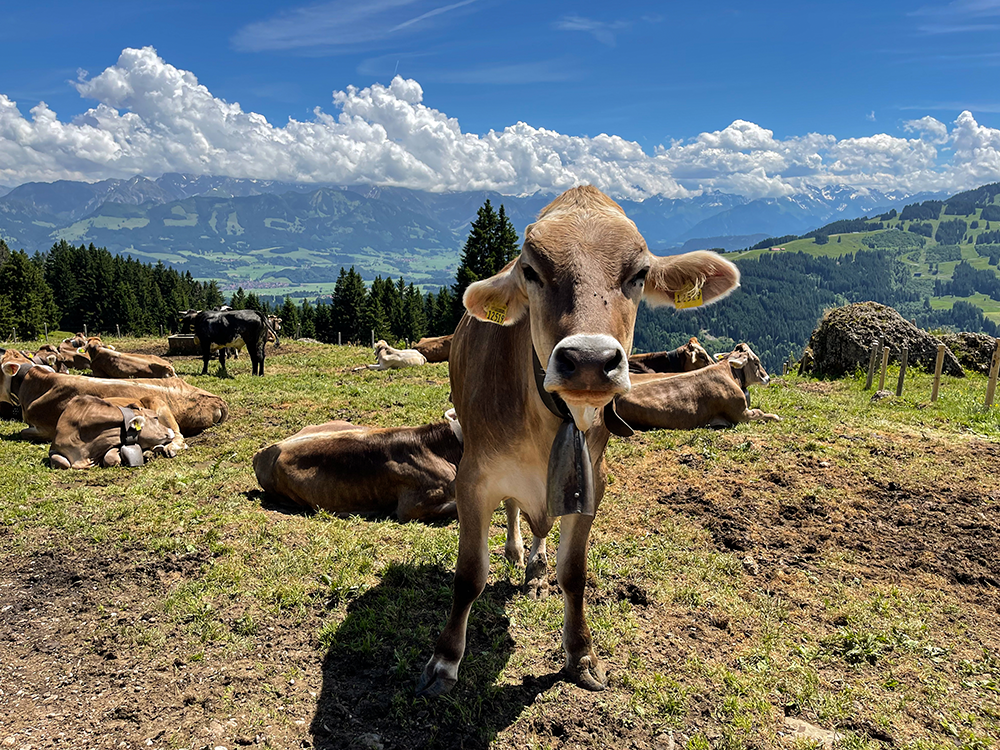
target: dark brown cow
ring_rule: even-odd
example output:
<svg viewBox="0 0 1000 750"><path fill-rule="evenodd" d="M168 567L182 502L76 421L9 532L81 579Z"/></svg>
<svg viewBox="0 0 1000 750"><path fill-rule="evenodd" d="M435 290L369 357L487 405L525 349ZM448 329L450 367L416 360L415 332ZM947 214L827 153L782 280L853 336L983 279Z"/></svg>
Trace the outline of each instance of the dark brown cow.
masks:
<svg viewBox="0 0 1000 750"><path fill-rule="evenodd" d="M711 365L714 361L705 349L701 346L696 337L691 337L687 344L670 351L636 354L629 356L629 369L631 373L678 373L694 371Z"/></svg>
<svg viewBox="0 0 1000 750"><path fill-rule="evenodd" d="M759 359L746 344L740 344L717 363L696 371L665 377L655 374L634 374L632 390L617 401L617 412L628 424L639 429L694 429L700 427L726 428L747 421L780 421L780 416L749 408L747 389L751 385L767 385L770 378Z"/></svg>
<svg viewBox="0 0 1000 750"><path fill-rule="evenodd" d="M110 400L118 405L137 403L156 412L163 424L174 430L175 436L169 446L175 451L186 449L184 436L196 434L225 420L228 415L228 406L222 398L186 383L181 378L116 380L55 373L51 368L13 357L9 350L0 361L0 401L21 406L22 420L30 426L20 433L23 439L49 441L54 438L59 418L69 402L78 395L94 395Z"/></svg>
<svg viewBox="0 0 1000 750"><path fill-rule="evenodd" d="M563 637L566 676L587 689L601 690L606 680L584 614L588 538L605 486L604 451L612 428L622 435L630 432L609 408L613 398L630 390L627 358L640 299L663 305L694 298L709 303L738 286L739 273L735 266L714 253L702 251L666 257L653 257L635 226L616 203L591 186L571 189L553 201L527 229L521 255L496 275L470 285L463 299L467 312L455 332L450 360L451 393L464 436L465 450L456 479L460 537L452 611L418 683L418 695L440 695L455 685L464 650L469 611L486 584L489 562L487 539L493 509L508 498L513 516L523 511L535 538L528 562L529 574L545 577L545 539L557 515L561 515L557 576L565 601Z"/></svg>
<svg viewBox="0 0 1000 750"><path fill-rule="evenodd" d="M445 362L449 360L453 333L445 336L429 337L422 338L412 347L425 356L427 363Z"/></svg>
<svg viewBox="0 0 1000 750"><path fill-rule="evenodd" d="M97 466L102 467L117 466L122 463L123 435L130 433L135 436L136 443L142 451L159 452L171 457L176 454L169 447L175 436L174 431L161 422L156 412L142 407L136 402L125 405L130 412L129 423L125 424L125 414L112 402L95 396L85 395L73 398L67 405L56 425L56 433L49 451L50 464L53 469L85 469Z"/></svg>
<svg viewBox="0 0 1000 750"><path fill-rule="evenodd" d="M89 337L85 349L90 359L91 368L95 376L103 378L125 379L146 378L170 378L177 377L173 366L169 361L154 355L145 355L120 352L104 345L99 337Z"/></svg>
<svg viewBox="0 0 1000 750"><path fill-rule="evenodd" d="M285 497L298 504L335 513L393 515L403 522L418 520L448 520L456 517L454 486L456 467L462 455L462 446L451 426L445 422L415 427L375 428L359 427L340 420L308 427L282 441L262 449L253 458L254 471L261 486L267 492Z"/></svg>

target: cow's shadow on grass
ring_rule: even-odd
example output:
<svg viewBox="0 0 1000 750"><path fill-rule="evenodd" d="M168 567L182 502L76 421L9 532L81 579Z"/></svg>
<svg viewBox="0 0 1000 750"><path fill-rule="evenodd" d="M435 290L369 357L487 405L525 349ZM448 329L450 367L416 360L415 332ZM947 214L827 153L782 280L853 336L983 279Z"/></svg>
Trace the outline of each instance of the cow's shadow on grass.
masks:
<svg viewBox="0 0 1000 750"><path fill-rule="evenodd" d="M487 748L498 732L512 724L535 697L561 679L558 673L525 679L522 685L496 685L514 647L504 606L515 595L515 585L503 581L489 586L474 607L470 618L466 654L460 669L458 686L446 697L427 700L414 698L416 682L450 609L453 572L438 565L394 564L387 569L381 583L348 604L346 619L323 630L320 637L327 650L324 660L322 689L310 729L316 750L362 747L407 748Z"/></svg>

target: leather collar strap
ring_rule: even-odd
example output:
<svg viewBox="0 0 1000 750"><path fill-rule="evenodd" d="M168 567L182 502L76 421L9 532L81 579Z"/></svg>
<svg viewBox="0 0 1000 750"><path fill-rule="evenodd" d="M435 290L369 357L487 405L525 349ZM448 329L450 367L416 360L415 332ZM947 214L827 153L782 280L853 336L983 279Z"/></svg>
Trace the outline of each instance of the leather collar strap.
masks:
<svg viewBox="0 0 1000 750"><path fill-rule="evenodd" d="M36 363L28 361L19 363L19 369L11 378L9 394L12 404L16 409L20 409L19 391L24 378L28 371L34 367Z"/></svg>

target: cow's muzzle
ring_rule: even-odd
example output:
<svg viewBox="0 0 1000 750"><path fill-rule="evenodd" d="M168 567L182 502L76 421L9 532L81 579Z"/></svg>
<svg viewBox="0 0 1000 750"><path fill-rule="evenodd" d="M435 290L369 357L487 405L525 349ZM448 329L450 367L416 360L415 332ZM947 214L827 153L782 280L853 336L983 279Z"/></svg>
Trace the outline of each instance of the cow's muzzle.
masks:
<svg viewBox="0 0 1000 750"><path fill-rule="evenodd" d="M600 407L607 403L616 395L628 392L631 386L629 377L627 355L622 346L615 338L602 334L575 334L565 338L556 345L549 358L544 384L545 389L550 392L557 392L567 403L596 407Z"/></svg>

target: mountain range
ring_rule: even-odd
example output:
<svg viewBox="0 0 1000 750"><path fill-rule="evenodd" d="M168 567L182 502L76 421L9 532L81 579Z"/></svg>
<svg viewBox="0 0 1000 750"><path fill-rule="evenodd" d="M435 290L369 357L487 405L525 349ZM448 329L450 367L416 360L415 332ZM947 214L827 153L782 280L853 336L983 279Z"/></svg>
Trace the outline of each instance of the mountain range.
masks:
<svg viewBox="0 0 1000 750"><path fill-rule="evenodd" d="M221 177L166 174L156 179L141 177L88 182L27 183L10 189L0 188L0 235L11 248L42 252L59 240L95 245L148 262L162 261L198 278L218 278L225 287L276 288L335 281L341 267L354 265L366 279L378 275L402 276L427 288L451 282L470 223L485 200L502 206L520 233L554 195L507 196L487 191L433 193L393 187L301 184ZM890 193L845 187L809 188L789 197L752 199L713 191L682 200L655 196L644 201L618 200L629 217L634 220L653 251L660 254L706 248L739 249L770 236L800 234L837 219L869 215L941 195Z"/></svg>

